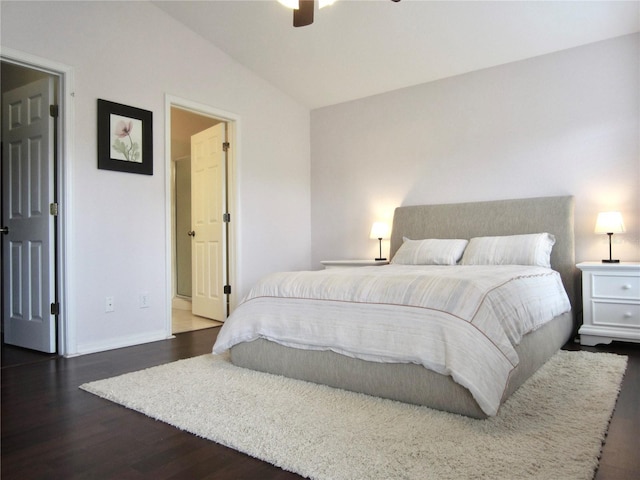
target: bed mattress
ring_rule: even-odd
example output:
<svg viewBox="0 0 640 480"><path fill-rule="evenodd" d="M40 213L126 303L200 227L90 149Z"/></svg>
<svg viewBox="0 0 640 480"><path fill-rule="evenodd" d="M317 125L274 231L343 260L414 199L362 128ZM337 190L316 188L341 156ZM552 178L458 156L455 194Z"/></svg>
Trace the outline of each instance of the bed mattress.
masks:
<svg viewBox="0 0 640 480"><path fill-rule="evenodd" d="M376 363L414 364L451 378L468 390L486 416L496 414L508 385L510 377L520 361L516 348L525 335L540 328L554 318L571 310L558 272L543 267L503 266L390 266L274 274L259 282L223 326L213 351L221 354L239 343L263 339L293 349L330 351L345 357Z"/></svg>
<svg viewBox="0 0 640 480"><path fill-rule="evenodd" d="M331 351L305 350L288 347L263 339L240 343L231 348L231 362L238 366L324 385L402 402L419 405L480 419L484 419L489 416L480 408L468 389L455 382L450 376L439 374L416 364L372 362L345 356ZM573 330L573 318L571 313L566 313L547 323L537 330L526 335L515 349L520 359L518 366L512 371L501 402L503 403L570 338Z"/></svg>

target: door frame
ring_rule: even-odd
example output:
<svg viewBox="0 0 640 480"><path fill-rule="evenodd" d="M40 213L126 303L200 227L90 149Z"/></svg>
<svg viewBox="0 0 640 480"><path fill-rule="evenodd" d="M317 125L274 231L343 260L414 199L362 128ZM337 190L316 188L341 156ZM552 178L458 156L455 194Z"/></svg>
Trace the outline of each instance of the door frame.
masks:
<svg viewBox="0 0 640 480"><path fill-rule="evenodd" d="M0 53L0 61L43 72L58 77L58 85L57 89L59 110L59 117L56 146L57 163L55 188L60 206L56 236L56 248L57 266L56 279L60 308L57 321L56 335L57 339L57 355L72 356L77 353L76 336L76 326L73 314L74 307L70 302L72 287L71 269L72 235L71 215L72 195L71 169L74 141L73 137L74 105L74 71L72 67L27 53L3 47Z"/></svg>
<svg viewBox="0 0 640 480"><path fill-rule="evenodd" d="M237 167L240 156L240 119L238 115L203 104L172 95L165 94L165 220L167 236L166 241L166 327L168 337L172 336L172 302L176 290L173 260L173 253L175 230L174 226L172 202L173 192L173 168L171 154L171 106L200 115L214 118L223 121L227 124L227 139L231 146L227 153L227 211L230 215L231 220L227 227L228 236L227 247L227 284L232 286L229 296L229 313L235 308L238 280L238 240L239 224L237 188Z"/></svg>

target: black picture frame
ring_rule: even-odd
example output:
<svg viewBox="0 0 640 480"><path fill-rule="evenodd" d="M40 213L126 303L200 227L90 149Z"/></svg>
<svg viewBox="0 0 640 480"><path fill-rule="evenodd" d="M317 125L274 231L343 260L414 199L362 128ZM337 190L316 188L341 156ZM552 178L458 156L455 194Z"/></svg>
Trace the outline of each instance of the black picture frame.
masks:
<svg viewBox="0 0 640 480"><path fill-rule="evenodd" d="M108 170L149 175L153 175L152 112L145 110L101 99L98 99L98 168Z"/></svg>

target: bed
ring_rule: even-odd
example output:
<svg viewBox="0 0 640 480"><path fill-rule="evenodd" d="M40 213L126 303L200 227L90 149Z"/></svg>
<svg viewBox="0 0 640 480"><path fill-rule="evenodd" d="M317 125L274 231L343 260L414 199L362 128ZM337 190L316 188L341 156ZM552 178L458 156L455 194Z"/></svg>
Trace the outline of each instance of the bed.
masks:
<svg viewBox="0 0 640 480"><path fill-rule="evenodd" d="M224 324L212 351L218 354L230 351L231 361L239 366L478 418L496 415L501 404L560 348L575 332L573 311L577 276L574 259L573 196L561 196L455 204L406 206L395 209L390 246L392 265L309 272L280 273L255 287ZM500 257L504 243L514 239L532 241L538 246L543 239L549 268L537 264L518 271L513 265L486 266L473 263L483 255L487 239ZM416 245L423 249L425 241L465 240L455 265L411 265L395 263ZM511 317L521 317L522 307L497 307L497 298L518 296L530 291L543 300L526 301L542 311L525 327L496 328L490 316L498 310L511 323ZM426 294L435 283L458 287L454 295ZM314 344L303 345L296 332L310 330ZM426 343L420 348L405 342L407 336ZM356 291L360 297L341 297L345 291ZM396 359L390 352L397 345L402 352ZM412 287L390 288L401 280ZM481 287L469 283L477 274ZM429 327L422 317L429 311ZM441 304L420 304L435 300Z"/></svg>

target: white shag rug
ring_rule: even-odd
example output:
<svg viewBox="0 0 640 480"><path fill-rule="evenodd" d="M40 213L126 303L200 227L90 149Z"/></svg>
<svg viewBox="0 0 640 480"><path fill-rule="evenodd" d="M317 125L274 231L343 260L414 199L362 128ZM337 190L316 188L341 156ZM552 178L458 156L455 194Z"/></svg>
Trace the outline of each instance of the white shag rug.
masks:
<svg viewBox="0 0 640 480"><path fill-rule="evenodd" d="M214 441L303 476L315 479L439 479L483 478L488 479L592 479L626 367L627 357L612 354L560 351L502 406L497 416L486 420L475 419L235 367L225 357L205 355L82 385L82 389L197 435Z"/></svg>

